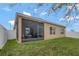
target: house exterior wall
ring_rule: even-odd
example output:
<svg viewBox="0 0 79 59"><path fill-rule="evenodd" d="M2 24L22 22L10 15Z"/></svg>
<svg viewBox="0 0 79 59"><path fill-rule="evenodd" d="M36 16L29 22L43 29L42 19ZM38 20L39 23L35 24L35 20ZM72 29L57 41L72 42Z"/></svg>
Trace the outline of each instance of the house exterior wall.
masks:
<svg viewBox="0 0 79 59"><path fill-rule="evenodd" d="M52 24L48 23L44 23L44 40L57 38L64 37L65 37L65 31L64 34L62 34L59 32L63 29L65 29L65 27L59 26ZM18 27L17 25L18 29L18 42L22 42L23 41L22 36L23 35L22 32L22 20L23 22L22 17L18 17ZM50 27L55 27L56 28L55 33L56 34L50 34Z"/></svg>
<svg viewBox="0 0 79 59"><path fill-rule="evenodd" d="M35 18L26 17L22 16L23 15L18 15L16 21L17 19L17 24L16 22L17 26L17 30L16 28L17 32L16 30L17 34L16 32L17 36L17 38L18 42L22 42L23 41L22 37L24 36L23 33L23 27L22 27L24 23L23 24L23 19L26 19L27 21L27 19L32 21L37 22L43 23L44 27L44 31L43 29L44 33L43 32L44 36L44 40L57 38L62 37L66 36L65 35L65 31L64 34L61 34L61 30L64 29L65 29L65 27L51 23L47 22L43 22L38 20L37 21L33 19ZM55 27L56 28L55 33L56 34L50 34L50 27Z"/></svg>
<svg viewBox="0 0 79 59"><path fill-rule="evenodd" d="M0 27L0 48L1 50L7 41L8 37L7 31L1 24Z"/></svg>
<svg viewBox="0 0 79 59"><path fill-rule="evenodd" d="M50 24L46 23L44 23L44 40L57 38L62 37L66 36L64 35L66 34L61 34L60 31L62 29L64 29L64 27L62 27ZM54 34L50 34L50 27L55 27L56 28L55 32L55 36Z"/></svg>

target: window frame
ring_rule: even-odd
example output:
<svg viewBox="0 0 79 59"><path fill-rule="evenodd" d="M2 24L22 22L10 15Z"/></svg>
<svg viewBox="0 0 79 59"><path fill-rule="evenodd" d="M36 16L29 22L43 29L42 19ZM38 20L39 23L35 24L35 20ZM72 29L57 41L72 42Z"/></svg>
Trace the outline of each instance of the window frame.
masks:
<svg viewBox="0 0 79 59"><path fill-rule="evenodd" d="M56 28L54 27L50 27L50 34L54 34L55 35Z"/></svg>
<svg viewBox="0 0 79 59"><path fill-rule="evenodd" d="M64 34L64 31L66 30L62 29L60 31L61 34Z"/></svg>

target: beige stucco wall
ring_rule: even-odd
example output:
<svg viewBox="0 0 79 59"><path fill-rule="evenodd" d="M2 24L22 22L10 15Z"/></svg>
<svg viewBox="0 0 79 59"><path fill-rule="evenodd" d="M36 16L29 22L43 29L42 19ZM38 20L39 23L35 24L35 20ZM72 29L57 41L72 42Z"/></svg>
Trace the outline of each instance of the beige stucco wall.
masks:
<svg viewBox="0 0 79 59"><path fill-rule="evenodd" d="M44 23L44 40L56 38L63 37L65 36L65 34L61 34L60 31L60 30L64 28L65 27L62 27L50 24L46 23ZM50 34L50 28L51 26L56 28L55 32L56 30L55 35L54 34Z"/></svg>
<svg viewBox="0 0 79 59"><path fill-rule="evenodd" d="M61 33L61 29L65 28L64 27L56 25L55 25L48 23L44 23L44 40L57 38L62 37L66 36L64 35L66 34L61 34L60 31ZM18 28L17 26L18 30L18 42L22 43L20 42L22 42L22 37L21 39L22 35L22 17L19 16L18 19ZM56 28L55 32L55 36L54 34L50 34L50 27L55 27Z"/></svg>
<svg viewBox="0 0 79 59"><path fill-rule="evenodd" d="M22 35L22 17L18 17L18 43L21 43L22 41L22 37L21 39Z"/></svg>

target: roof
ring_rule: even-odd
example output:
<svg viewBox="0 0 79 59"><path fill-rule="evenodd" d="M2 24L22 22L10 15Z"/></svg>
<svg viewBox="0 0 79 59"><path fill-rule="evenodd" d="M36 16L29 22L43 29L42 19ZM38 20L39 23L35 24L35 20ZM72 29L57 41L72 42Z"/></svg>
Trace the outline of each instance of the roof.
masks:
<svg viewBox="0 0 79 59"><path fill-rule="evenodd" d="M26 19L27 19L39 22L43 23L47 23L51 24L62 27L66 27L65 26L54 23L47 21L43 19L31 16L26 15L21 13L17 13L17 16L16 17L20 16Z"/></svg>

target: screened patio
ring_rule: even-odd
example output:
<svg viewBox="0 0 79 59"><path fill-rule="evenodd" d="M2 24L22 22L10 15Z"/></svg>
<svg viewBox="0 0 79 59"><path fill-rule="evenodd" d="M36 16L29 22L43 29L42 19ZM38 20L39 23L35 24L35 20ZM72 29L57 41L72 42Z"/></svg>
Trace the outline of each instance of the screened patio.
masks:
<svg viewBox="0 0 79 59"><path fill-rule="evenodd" d="M36 40L40 40L44 38L44 24L39 22L32 21L27 19L23 19L22 22L22 37L23 41L27 41Z"/></svg>

